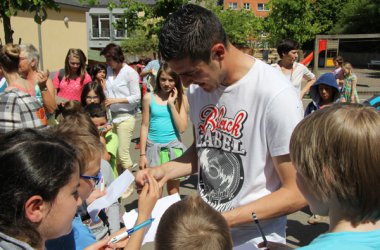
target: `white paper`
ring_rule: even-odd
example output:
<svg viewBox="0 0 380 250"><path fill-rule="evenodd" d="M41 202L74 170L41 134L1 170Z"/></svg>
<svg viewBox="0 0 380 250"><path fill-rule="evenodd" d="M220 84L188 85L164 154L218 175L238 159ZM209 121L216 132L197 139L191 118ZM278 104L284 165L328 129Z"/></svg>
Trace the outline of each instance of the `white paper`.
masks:
<svg viewBox="0 0 380 250"><path fill-rule="evenodd" d="M117 200L133 182L135 178L131 172L127 170L126 170L116 179L115 179L107 189L106 195L101 197L97 199L93 202L87 207L87 210L91 218L94 222L98 220L97 217L98 214L101 209L106 208L110 206L117 201Z"/></svg>
<svg viewBox="0 0 380 250"><path fill-rule="evenodd" d="M152 218L154 218L154 220L151 225L148 231L146 232L142 245L149 242L153 242L154 241L158 225L163 214L172 204L181 200L179 194L177 193L175 194L165 197L158 200L152 212ZM123 220L126 227L128 229L132 228L134 226L138 216L138 213L136 209L135 209L128 212L126 212L123 216Z"/></svg>

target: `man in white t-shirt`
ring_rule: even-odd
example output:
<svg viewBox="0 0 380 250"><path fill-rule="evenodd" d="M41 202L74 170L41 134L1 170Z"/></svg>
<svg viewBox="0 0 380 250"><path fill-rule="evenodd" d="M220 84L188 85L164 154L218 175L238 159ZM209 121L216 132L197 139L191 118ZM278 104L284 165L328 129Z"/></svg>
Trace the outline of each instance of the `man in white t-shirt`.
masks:
<svg viewBox="0 0 380 250"><path fill-rule="evenodd" d="M290 39L285 39L281 41L277 48L277 51L279 55L281 60L277 63L271 65L275 68L282 72L285 76L293 85L297 91L301 99L302 99L309 90L316 80L315 76L307 67L302 64L297 62L299 45L298 43ZM301 89L301 83L304 78L307 81L305 87Z"/></svg>
<svg viewBox="0 0 380 250"><path fill-rule="evenodd" d="M208 10L196 5L189 4L182 7L167 19L159 35L159 47L162 57L181 78L183 85L188 88L188 95L190 106L190 117L194 125L195 141L182 157L158 167L146 169L138 173L136 177L137 185L143 185L146 173L150 172L163 185L167 180L199 172L198 189L201 197L209 204L222 213L230 226L235 248L239 249L245 245L254 250L257 244L263 240L253 221L251 213L255 212L261 223L264 232L271 241L285 242L286 214L299 210L306 204L296 185L296 172L289 158L289 142L292 131L303 115L302 105L295 91L282 74L268 65L240 51L229 42L222 26L214 14Z"/></svg>

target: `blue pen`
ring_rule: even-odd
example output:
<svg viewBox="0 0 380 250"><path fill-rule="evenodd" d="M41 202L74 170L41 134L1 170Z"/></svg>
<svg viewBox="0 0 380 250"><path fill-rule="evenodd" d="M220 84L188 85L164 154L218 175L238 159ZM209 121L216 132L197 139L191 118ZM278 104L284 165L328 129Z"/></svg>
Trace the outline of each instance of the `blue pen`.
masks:
<svg viewBox="0 0 380 250"><path fill-rule="evenodd" d="M136 231L137 231L149 225L153 222L154 218L151 218L144 222L130 229L129 229L121 234L112 238L109 242L110 243L116 243L123 239L127 237Z"/></svg>

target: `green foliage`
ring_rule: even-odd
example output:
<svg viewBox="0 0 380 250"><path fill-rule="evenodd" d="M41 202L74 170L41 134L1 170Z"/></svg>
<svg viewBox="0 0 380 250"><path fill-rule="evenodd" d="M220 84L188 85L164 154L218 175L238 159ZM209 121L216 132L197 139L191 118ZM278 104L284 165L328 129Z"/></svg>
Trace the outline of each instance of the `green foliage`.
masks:
<svg viewBox="0 0 380 250"><path fill-rule="evenodd" d="M268 31L270 40L273 44L277 44L281 39L290 38L295 40L302 44L303 43L314 38L316 34L320 33L323 29L318 22L315 22L311 0L271 0L270 2L271 12L265 20L265 30Z"/></svg>
<svg viewBox="0 0 380 250"><path fill-rule="evenodd" d="M149 39L147 39L146 34L141 30L137 30L133 32L133 35L126 39L122 41L121 46L124 52L129 53L139 54L143 54L146 52L157 51L158 40L157 36L153 36Z"/></svg>
<svg viewBox="0 0 380 250"><path fill-rule="evenodd" d="M53 8L51 9L59 10L59 5L53 0L8 0L4 1L0 1L0 17L4 17L4 15L8 16L9 17L13 15L17 15L17 11L25 11L30 12L45 11L46 13L46 9Z"/></svg>
<svg viewBox="0 0 380 250"><path fill-rule="evenodd" d="M320 33L324 33L328 31L340 20L342 16L341 17L342 6L343 6L350 0L318 0L313 2L311 8L312 8L312 12L314 16L314 22L318 24L321 30Z"/></svg>
<svg viewBox="0 0 380 250"><path fill-rule="evenodd" d="M378 33L380 33L380 24L379 20L380 14L380 0L349 0L348 3L343 6L340 13L340 17L336 24L329 33L334 34L340 33L353 34Z"/></svg>
<svg viewBox="0 0 380 250"><path fill-rule="evenodd" d="M138 0L122 0L120 7L125 7L124 16L129 36L127 39L122 42L122 46L125 52L130 53L132 52L137 53L141 53L151 51L156 51L158 46L158 40L157 35L163 23L165 17L166 17L184 3L184 0L157 0L154 6L150 6L142 3Z"/></svg>
<svg viewBox="0 0 380 250"><path fill-rule="evenodd" d="M226 10L214 11L218 17L222 24L226 32L231 43L237 45L242 45L248 46L250 41L256 39L259 35L262 28L261 22L260 18L256 17L252 11L243 9L239 10L231 10L230 9Z"/></svg>

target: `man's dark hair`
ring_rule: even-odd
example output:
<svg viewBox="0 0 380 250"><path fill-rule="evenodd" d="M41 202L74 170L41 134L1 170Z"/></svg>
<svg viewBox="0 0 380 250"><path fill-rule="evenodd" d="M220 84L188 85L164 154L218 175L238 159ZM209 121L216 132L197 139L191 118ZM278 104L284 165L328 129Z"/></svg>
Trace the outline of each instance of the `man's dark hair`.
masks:
<svg viewBox="0 0 380 250"><path fill-rule="evenodd" d="M277 47L277 51L281 59L284 56L282 55L289 53L289 51L294 50L298 50L300 46L299 47L299 43L293 40L289 39L285 39L281 41Z"/></svg>
<svg viewBox="0 0 380 250"><path fill-rule="evenodd" d="M163 59L167 61L174 59L183 59L189 57L192 61L201 60L207 63L210 61L211 47L217 43L223 43L227 48L228 39L222 25L216 16L210 11L202 7L192 4L188 4L181 7L167 18L159 34L159 50Z"/></svg>

